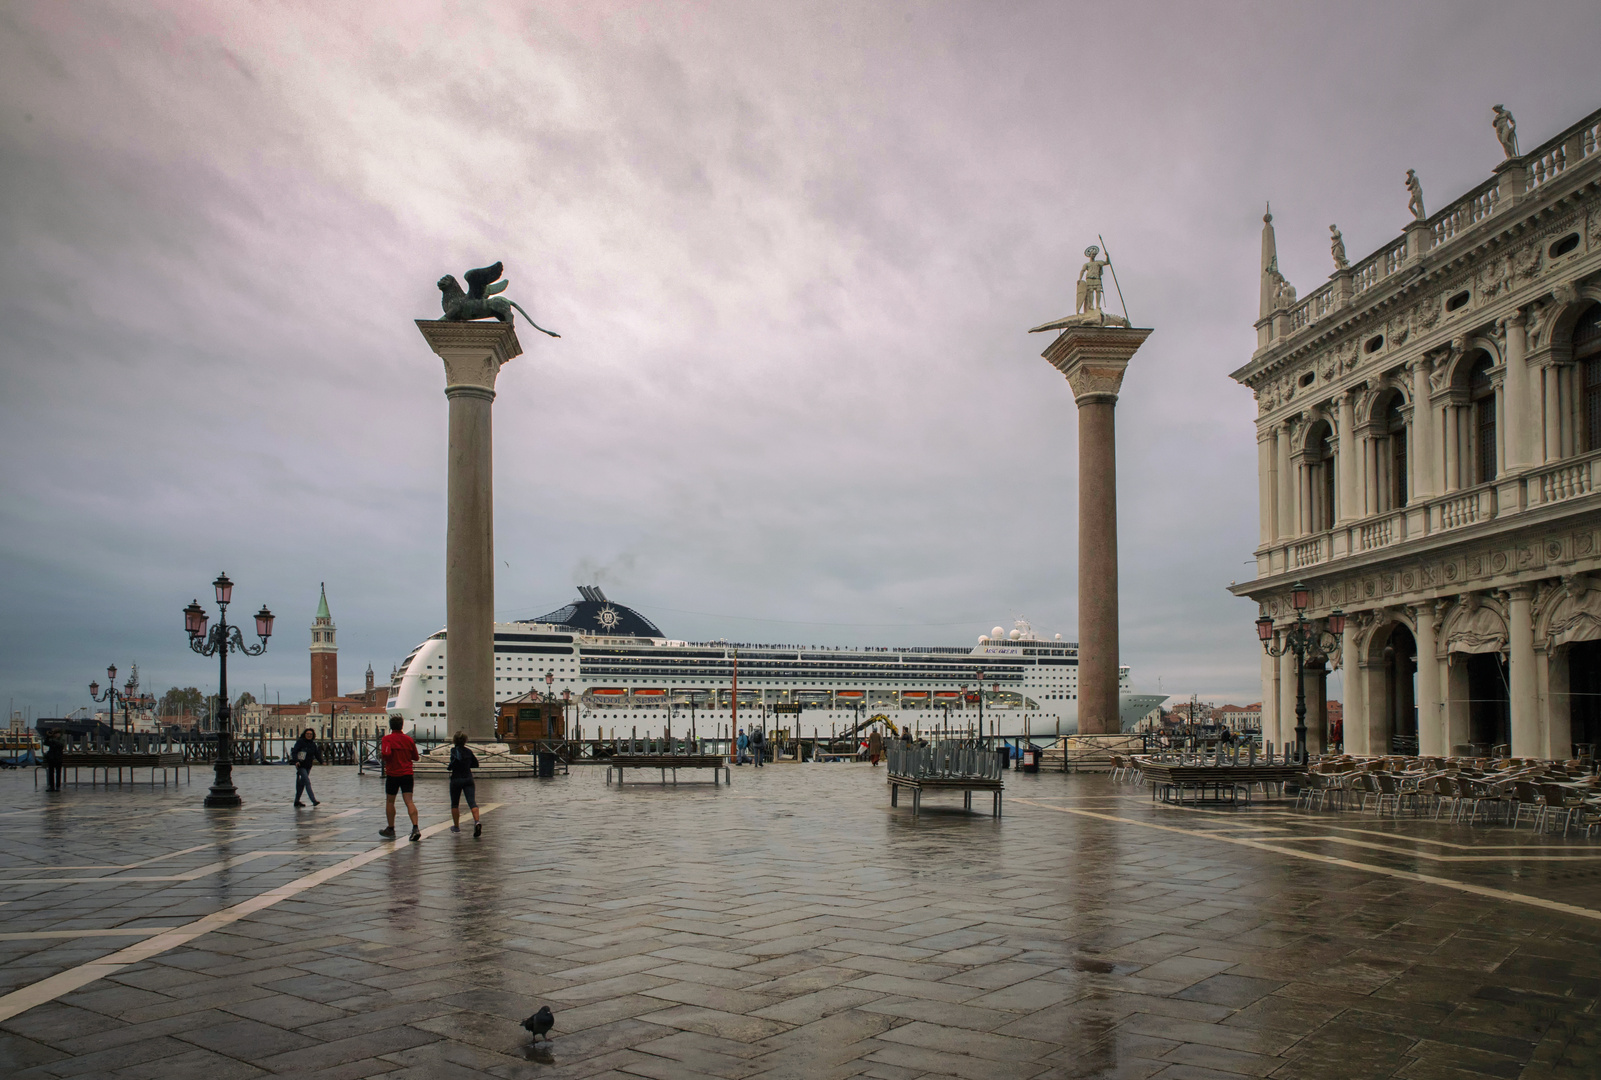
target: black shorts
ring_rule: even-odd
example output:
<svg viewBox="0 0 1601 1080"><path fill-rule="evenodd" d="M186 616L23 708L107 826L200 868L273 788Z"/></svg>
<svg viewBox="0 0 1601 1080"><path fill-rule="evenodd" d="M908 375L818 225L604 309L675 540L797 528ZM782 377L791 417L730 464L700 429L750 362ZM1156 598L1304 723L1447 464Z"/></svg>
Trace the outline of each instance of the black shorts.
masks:
<svg viewBox="0 0 1601 1080"><path fill-rule="evenodd" d="M452 810L457 809L463 796L465 796L468 808L477 808L475 794L475 781L470 778L458 778L452 777L449 782L449 789Z"/></svg>
<svg viewBox="0 0 1601 1080"><path fill-rule="evenodd" d="M391 797L401 793L412 794L414 783L414 774L408 774L396 776L385 776L385 794Z"/></svg>

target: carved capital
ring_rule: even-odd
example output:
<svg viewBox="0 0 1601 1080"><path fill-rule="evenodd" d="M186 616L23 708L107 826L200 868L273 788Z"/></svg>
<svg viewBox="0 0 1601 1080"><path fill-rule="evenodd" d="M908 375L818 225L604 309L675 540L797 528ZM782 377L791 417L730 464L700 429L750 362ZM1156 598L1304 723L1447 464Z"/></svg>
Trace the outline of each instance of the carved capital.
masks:
<svg viewBox="0 0 1601 1080"><path fill-rule="evenodd" d="M508 323L490 322L460 322L437 320L415 320L430 348L444 361L447 393L454 387L470 386L492 391L501 365L522 353L513 325Z"/></svg>
<svg viewBox="0 0 1601 1080"><path fill-rule="evenodd" d="M1116 400L1129 360L1153 330L1104 325L1068 326L1041 355L1066 377L1079 405Z"/></svg>

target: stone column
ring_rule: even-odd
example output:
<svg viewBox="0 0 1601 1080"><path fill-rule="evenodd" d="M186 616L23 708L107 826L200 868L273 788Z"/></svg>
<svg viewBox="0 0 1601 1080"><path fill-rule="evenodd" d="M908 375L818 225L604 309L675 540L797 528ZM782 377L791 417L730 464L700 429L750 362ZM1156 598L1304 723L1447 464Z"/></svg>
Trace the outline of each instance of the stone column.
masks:
<svg viewBox="0 0 1601 1080"><path fill-rule="evenodd" d="M1293 651L1285 646L1283 655L1279 659L1280 673L1279 737L1278 742L1280 750L1295 745L1297 683L1296 678L1297 658ZM1284 631L1279 634L1279 646L1284 647Z"/></svg>
<svg viewBox="0 0 1601 1080"><path fill-rule="evenodd" d="M1276 538L1276 520L1274 512L1274 491L1275 437L1270 427L1258 427L1259 464L1259 526L1260 544L1266 545Z"/></svg>
<svg viewBox="0 0 1601 1080"><path fill-rule="evenodd" d="M1066 327L1042 355L1067 378L1078 405L1079 429L1079 652L1078 681L1080 734L1114 734L1120 731L1119 686L1119 602L1116 505L1115 404L1129 360L1152 330L1083 323Z"/></svg>
<svg viewBox="0 0 1601 1080"><path fill-rule="evenodd" d="M1523 310L1516 310L1505 320L1506 342L1506 367L1505 380L1506 458L1503 464L1505 470L1522 469L1534 463L1530 436L1531 418L1534 412L1526 355L1526 318Z"/></svg>
<svg viewBox="0 0 1601 1080"><path fill-rule="evenodd" d="M1341 639L1341 665L1344 671L1343 688L1343 735L1345 753L1358 753L1357 744L1366 752L1366 709L1364 676L1357 650L1358 619L1348 615Z"/></svg>
<svg viewBox="0 0 1601 1080"><path fill-rule="evenodd" d="M1433 413L1430 401L1430 384L1427 361L1421 359L1408 366L1412 375L1413 400L1412 419L1413 424L1412 455L1409 470L1413 497L1421 501L1437 493L1435 441L1433 434Z"/></svg>
<svg viewBox="0 0 1601 1080"><path fill-rule="evenodd" d="M1560 398L1557 366L1548 363L1543 369L1545 403L1542 430L1543 457L1546 462L1557 461L1561 457L1560 444Z"/></svg>
<svg viewBox="0 0 1601 1080"><path fill-rule="evenodd" d="M446 559L447 728L466 731L471 742L492 742L495 737L495 707L493 622L494 584L492 457L492 404L500 365L522 352L512 325L495 322L455 322L416 320L420 332L445 365L445 393L449 402Z"/></svg>
<svg viewBox="0 0 1601 1080"><path fill-rule="evenodd" d="M1510 657L1509 671L1511 751L1514 756L1539 756L1543 750L1539 725L1531 603L1533 589L1528 586L1515 586L1508 590L1508 608L1507 615Z"/></svg>
<svg viewBox="0 0 1601 1080"><path fill-rule="evenodd" d="M1419 754L1438 756L1447 754L1445 723L1440 705L1439 680L1439 666L1436 656L1436 623L1435 604L1427 601L1416 606L1414 613L1416 628L1415 640L1418 652L1417 669L1417 699Z"/></svg>
<svg viewBox="0 0 1601 1080"><path fill-rule="evenodd" d="M1344 525L1363 516L1358 496L1358 478L1362 470L1355 430L1353 393L1347 392L1336 397L1338 425L1337 491L1339 504L1337 522Z"/></svg>
<svg viewBox="0 0 1601 1080"><path fill-rule="evenodd" d="M1285 540L1295 535L1295 518L1294 475L1291 464L1291 433L1289 420L1280 424L1277 433L1277 470L1278 488L1277 497L1278 539Z"/></svg>

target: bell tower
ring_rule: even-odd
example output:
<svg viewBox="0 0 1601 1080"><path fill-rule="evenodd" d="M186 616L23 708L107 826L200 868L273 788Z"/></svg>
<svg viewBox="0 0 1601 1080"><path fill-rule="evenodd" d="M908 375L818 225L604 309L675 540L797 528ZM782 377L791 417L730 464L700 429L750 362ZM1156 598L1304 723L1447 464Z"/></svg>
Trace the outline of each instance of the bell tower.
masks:
<svg viewBox="0 0 1601 1080"><path fill-rule="evenodd" d="M336 629L327 603L324 583L311 632L310 658L311 672L311 700L318 702L330 701L338 697Z"/></svg>

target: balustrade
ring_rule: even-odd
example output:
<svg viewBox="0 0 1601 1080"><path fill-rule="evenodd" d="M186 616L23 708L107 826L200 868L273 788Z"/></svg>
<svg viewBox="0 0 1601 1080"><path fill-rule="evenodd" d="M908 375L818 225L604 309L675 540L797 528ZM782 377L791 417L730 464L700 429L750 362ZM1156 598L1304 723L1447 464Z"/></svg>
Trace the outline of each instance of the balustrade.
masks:
<svg viewBox="0 0 1601 1080"><path fill-rule="evenodd" d="M1478 492L1447 499L1439 504L1440 516L1440 527L1445 530L1476 522L1480 519L1480 500Z"/></svg>
<svg viewBox="0 0 1601 1080"><path fill-rule="evenodd" d="M1527 191L1533 191L1558 176L1566 167L1566 150L1564 145L1558 144L1536 158L1530 164Z"/></svg>
<svg viewBox="0 0 1601 1080"><path fill-rule="evenodd" d="M1556 502L1590 494L1593 490L1593 461L1566 463L1546 470L1538 476L1540 503Z"/></svg>
<svg viewBox="0 0 1601 1080"><path fill-rule="evenodd" d="M1323 538L1317 537L1295 544L1292 549L1292 560L1294 567L1298 569L1314 565L1323 561Z"/></svg>
<svg viewBox="0 0 1601 1080"><path fill-rule="evenodd" d="M1385 276L1393 274L1402 267L1407 258L1405 240L1392 246L1384 252Z"/></svg>
<svg viewBox="0 0 1601 1080"><path fill-rule="evenodd" d="M1365 551L1387 546L1394 542L1394 527L1393 518L1388 517L1361 525L1359 531L1359 548Z"/></svg>

